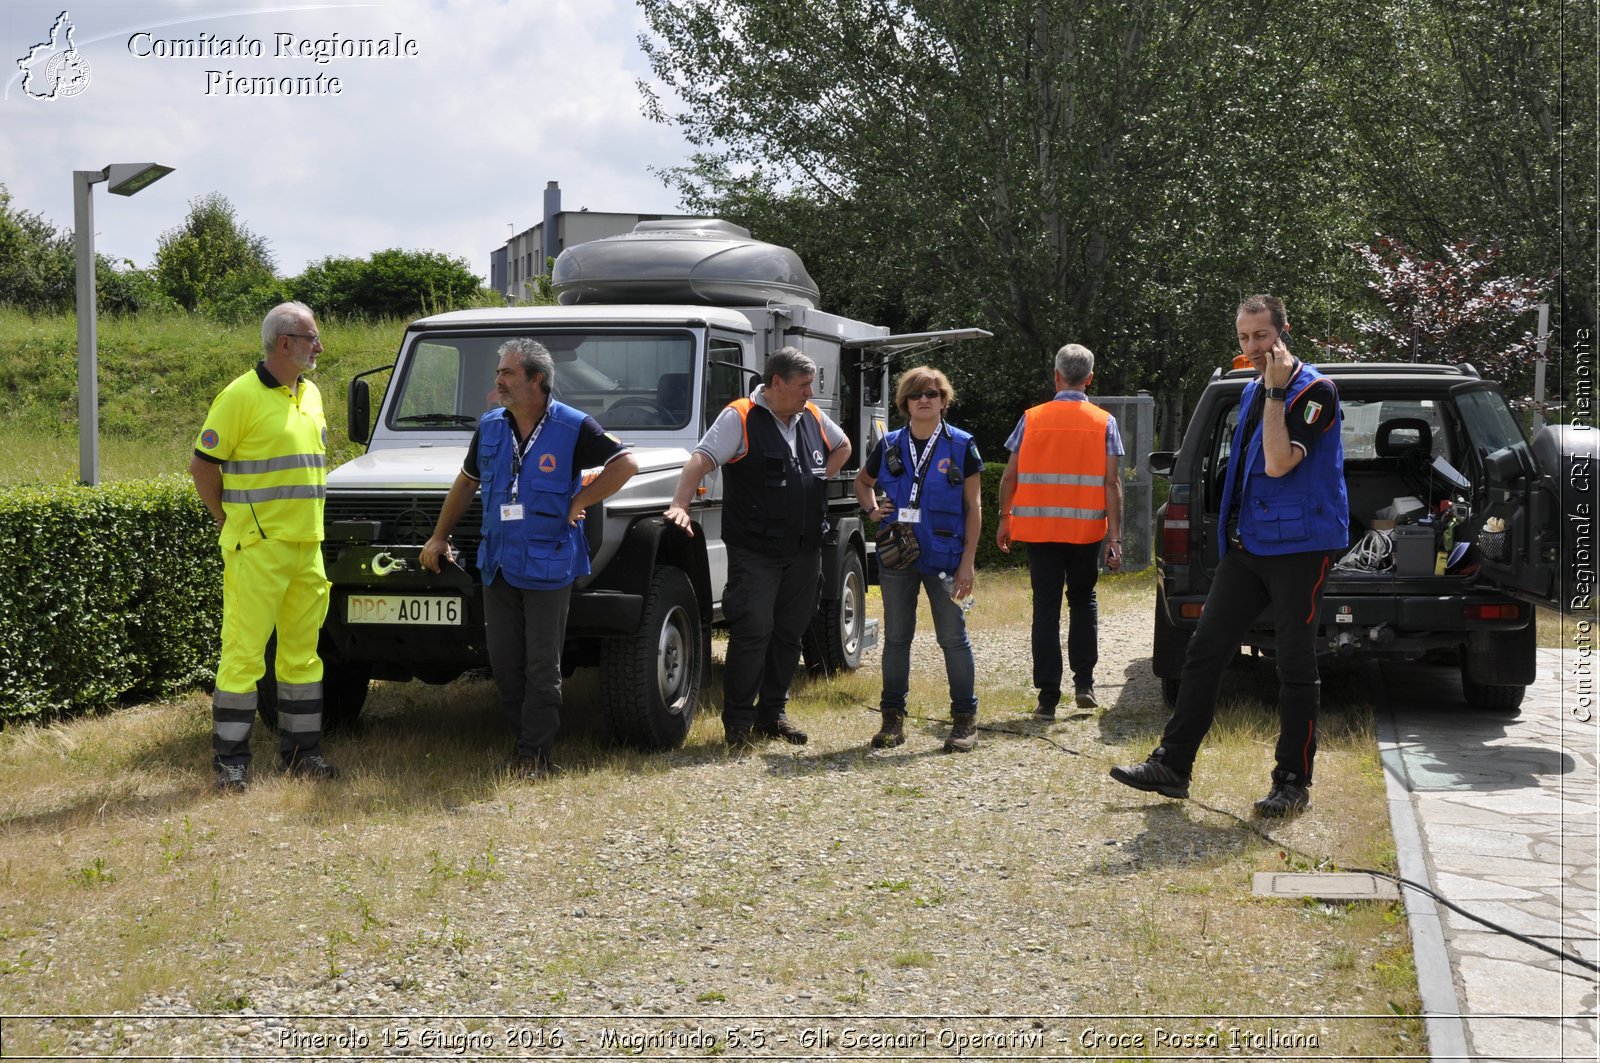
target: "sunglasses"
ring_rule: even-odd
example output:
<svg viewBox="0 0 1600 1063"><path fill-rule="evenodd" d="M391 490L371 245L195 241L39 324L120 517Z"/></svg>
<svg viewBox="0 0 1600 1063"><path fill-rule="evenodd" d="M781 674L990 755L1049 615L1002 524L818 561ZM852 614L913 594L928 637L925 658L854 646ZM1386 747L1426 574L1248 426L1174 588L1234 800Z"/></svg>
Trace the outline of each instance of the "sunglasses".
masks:
<svg viewBox="0 0 1600 1063"><path fill-rule="evenodd" d="M917 392L912 392L908 397L909 400L927 399L937 399L942 398L942 390L930 388Z"/></svg>

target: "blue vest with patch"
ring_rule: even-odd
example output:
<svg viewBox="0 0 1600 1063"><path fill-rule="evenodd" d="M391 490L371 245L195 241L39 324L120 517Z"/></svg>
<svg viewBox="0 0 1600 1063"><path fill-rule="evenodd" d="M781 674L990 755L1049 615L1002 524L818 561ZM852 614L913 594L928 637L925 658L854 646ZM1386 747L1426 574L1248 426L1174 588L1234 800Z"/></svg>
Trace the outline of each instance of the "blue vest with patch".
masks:
<svg viewBox="0 0 1600 1063"><path fill-rule="evenodd" d="M935 448L929 462L918 502L921 518L913 527L920 547L917 569L924 572L946 572L953 576L963 554L966 518L963 491L963 463L971 444L970 433L942 424L930 443ZM911 487L916 477L916 465L912 456L909 427L902 427L885 435L877 483L894 503L897 512L910 506ZM891 448L899 453L902 469L897 475L887 461Z"/></svg>
<svg viewBox="0 0 1600 1063"><path fill-rule="evenodd" d="M523 509L522 520L503 521L500 507L510 504L513 461L517 444L510 412L503 409L489 412L480 420L478 460L483 506L482 536L477 563L485 585L492 583L497 572L512 586L525 589L557 590L590 573L587 543L581 524L573 528L567 520L571 502L581 488L581 470L576 467L575 452L585 413L551 399L548 417L521 462L517 502Z"/></svg>
<svg viewBox="0 0 1600 1063"><path fill-rule="evenodd" d="M1348 506L1339 415L1292 471L1278 478L1266 475L1262 422L1256 423L1248 441L1244 437L1248 412L1262 383L1259 377L1247 384L1240 398L1241 415L1233 436L1230 460L1221 496L1225 508L1233 497L1233 486L1241 465L1247 470L1238 498L1238 535L1245 549L1257 555L1275 555L1299 552L1344 550L1349 544ZM1328 379L1304 362L1287 386L1288 398L1284 405L1288 416L1304 416L1304 409L1295 406L1303 392L1317 381ZM1227 549L1227 535L1219 536L1219 555ZM1220 527L1226 528L1229 514L1221 513Z"/></svg>

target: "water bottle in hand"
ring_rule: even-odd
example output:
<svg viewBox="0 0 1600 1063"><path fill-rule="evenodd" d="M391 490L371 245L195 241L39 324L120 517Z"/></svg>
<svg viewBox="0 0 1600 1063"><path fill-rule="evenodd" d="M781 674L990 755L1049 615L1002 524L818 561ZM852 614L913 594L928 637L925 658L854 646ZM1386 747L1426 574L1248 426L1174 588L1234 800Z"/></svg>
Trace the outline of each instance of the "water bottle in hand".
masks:
<svg viewBox="0 0 1600 1063"><path fill-rule="evenodd" d="M955 595L955 582L953 576L946 572L941 571L938 576L945 594L959 606L964 616L969 613L974 603L974 597L970 593L966 598L958 600Z"/></svg>

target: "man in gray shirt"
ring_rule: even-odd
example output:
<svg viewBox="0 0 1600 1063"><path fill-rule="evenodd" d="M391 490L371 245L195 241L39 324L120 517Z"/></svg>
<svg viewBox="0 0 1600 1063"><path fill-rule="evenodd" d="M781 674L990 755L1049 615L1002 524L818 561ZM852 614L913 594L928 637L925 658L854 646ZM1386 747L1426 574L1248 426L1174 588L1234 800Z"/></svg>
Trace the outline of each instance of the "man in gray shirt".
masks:
<svg viewBox="0 0 1600 1063"><path fill-rule="evenodd" d="M729 574L722 601L730 637L724 671L723 719L727 743L735 747L749 746L758 738L777 738L803 745L808 737L785 716L788 690L801 655L801 639L816 609L821 576L821 542L827 526L827 481L837 475L851 454L851 446L842 429L810 402L816 363L794 347L784 347L767 358L761 387L725 408L690 455L664 517L689 535L694 534L688 507L698 485L714 469L724 470L722 536L727 547Z"/></svg>

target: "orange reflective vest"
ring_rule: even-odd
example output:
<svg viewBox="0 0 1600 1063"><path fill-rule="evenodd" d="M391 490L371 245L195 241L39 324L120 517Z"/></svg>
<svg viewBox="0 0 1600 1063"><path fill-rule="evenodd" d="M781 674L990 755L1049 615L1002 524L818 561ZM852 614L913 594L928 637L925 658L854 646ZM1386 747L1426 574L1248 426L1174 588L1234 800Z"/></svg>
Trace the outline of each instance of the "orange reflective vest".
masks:
<svg viewBox="0 0 1600 1063"><path fill-rule="evenodd" d="M1011 529L1014 540L1026 542L1098 543L1107 533L1106 486L1108 412L1086 401L1054 400L1028 409L1017 464L1017 485L1011 501Z"/></svg>

